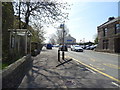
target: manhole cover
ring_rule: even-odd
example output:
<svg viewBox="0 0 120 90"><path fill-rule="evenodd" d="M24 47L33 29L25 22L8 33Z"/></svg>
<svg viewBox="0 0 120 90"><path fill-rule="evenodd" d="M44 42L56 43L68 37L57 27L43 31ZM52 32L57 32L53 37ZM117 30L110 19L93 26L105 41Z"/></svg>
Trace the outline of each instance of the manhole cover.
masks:
<svg viewBox="0 0 120 90"><path fill-rule="evenodd" d="M66 81L65 85L70 86L70 85L74 85L75 83L72 81Z"/></svg>

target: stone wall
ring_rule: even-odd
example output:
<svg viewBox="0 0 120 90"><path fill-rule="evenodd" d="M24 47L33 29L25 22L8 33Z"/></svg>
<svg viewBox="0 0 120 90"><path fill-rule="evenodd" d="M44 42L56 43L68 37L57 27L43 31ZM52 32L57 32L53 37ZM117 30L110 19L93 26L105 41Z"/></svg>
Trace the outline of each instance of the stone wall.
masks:
<svg viewBox="0 0 120 90"><path fill-rule="evenodd" d="M26 55L28 56L25 56L18 60L14 63L10 65L2 71L2 88L18 88L18 87L21 82L27 71L31 68L33 60L32 61L31 55Z"/></svg>

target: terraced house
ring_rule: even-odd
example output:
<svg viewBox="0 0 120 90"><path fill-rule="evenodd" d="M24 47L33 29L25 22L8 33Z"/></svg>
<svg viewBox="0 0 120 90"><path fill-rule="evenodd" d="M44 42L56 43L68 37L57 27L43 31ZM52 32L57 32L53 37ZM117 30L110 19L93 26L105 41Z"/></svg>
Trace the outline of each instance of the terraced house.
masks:
<svg viewBox="0 0 120 90"><path fill-rule="evenodd" d="M98 47L96 49L97 51L101 51L115 53L120 53L120 17L114 18L115 17L110 17L108 20L108 21L97 27L98 31Z"/></svg>

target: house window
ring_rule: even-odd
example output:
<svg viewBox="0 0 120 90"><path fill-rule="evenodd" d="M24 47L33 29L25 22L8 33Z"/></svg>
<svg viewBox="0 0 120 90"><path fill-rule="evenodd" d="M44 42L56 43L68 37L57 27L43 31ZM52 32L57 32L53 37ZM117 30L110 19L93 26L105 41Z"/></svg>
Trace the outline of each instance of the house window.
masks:
<svg viewBox="0 0 120 90"><path fill-rule="evenodd" d="M108 49L109 42L108 44L109 41L107 40L103 40L103 49Z"/></svg>
<svg viewBox="0 0 120 90"><path fill-rule="evenodd" d="M104 28L103 31L103 36L107 36L108 28Z"/></svg>
<svg viewBox="0 0 120 90"><path fill-rule="evenodd" d="M115 34L120 33L120 24L115 24Z"/></svg>
<svg viewBox="0 0 120 90"><path fill-rule="evenodd" d="M15 46L15 38L12 34L11 39L11 48L14 48Z"/></svg>

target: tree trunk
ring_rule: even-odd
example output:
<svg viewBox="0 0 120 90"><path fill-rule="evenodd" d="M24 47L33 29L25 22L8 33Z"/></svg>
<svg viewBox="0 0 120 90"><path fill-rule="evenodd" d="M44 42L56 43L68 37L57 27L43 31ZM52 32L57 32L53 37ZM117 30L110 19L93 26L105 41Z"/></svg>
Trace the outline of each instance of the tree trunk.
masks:
<svg viewBox="0 0 120 90"><path fill-rule="evenodd" d="M25 3L27 4L27 9L25 17L25 22L24 29L28 29L29 20L30 14L29 5L30 7L30 2Z"/></svg>

